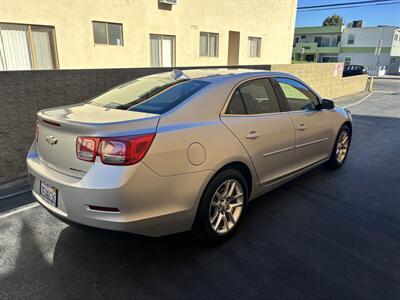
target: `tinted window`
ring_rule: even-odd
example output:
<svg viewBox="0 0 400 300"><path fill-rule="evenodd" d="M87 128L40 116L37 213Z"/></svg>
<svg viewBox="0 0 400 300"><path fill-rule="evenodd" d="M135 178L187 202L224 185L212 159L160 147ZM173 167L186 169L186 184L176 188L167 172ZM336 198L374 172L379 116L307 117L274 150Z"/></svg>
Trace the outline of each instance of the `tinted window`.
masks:
<svg viewBox="0 0 400 300"><path fill-rule="evenodd" d="M152 113L159 114L165 113L197 92L210 83L200 80L191 80L185 79L181 80L177 80L167 77L162 77L152 76L138 79L119 86L99 96L88 102L90 104L103 107Z"/></svg>
<svg viewBox="0 0 400 300"><path fill-rule="evenodd" d="M227 113L230 114L246 114L246 110L241 96L240 93L239 89L236 89L231 99L231 101L227 109Z"/></svg>
<svg viewBox="0 0 400 300"><path fill-rule="evenodd" d="M228 107L227 112L229 114L243 114L243 109L246 114L260 114L269 113L280 112L280 108L276 97L271 85L267 79L257 79L245 83L240 86L235 92Z"/></svg>
<svg viewBox="0 0 400 300"><path fill-rule="evenodd" d="M286 98L289 105L289 110L294 111L314 109L316 104L318 104L317 97L306 87L302 84L297 81L291 79L285 78L276 78L276 79L280 86Z"/></svg>

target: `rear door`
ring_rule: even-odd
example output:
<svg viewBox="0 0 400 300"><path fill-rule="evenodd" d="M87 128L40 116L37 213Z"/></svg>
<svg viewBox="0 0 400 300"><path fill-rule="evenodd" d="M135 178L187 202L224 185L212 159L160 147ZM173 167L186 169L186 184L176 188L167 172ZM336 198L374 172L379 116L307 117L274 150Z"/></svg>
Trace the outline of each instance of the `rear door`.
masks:
<svg viewBox="0 0 400 300"><path fill-rule="evenodd" d="M298 170L318 162L330 156L332 149L332 145L334 137L331 115L331 111L324 109L320 110L316 108L319 103L318 97L308 88L300 82L290 78L276 77L277 86L285 101L289 115L294 122L296 141L295 146L293 167L294 171Z"/></svg>
<svg viewBox="0 0 400 300"><path fill-rule="evenodd" d="M246 81L239 85L232 94L226 109L221 116L221 120L243 145L251 158L261 184L266 184L274 180L291 172L292 166L295 137L293 123L288 113L282 111L283 108L276 95L268 78L263 77Z"/></svg>

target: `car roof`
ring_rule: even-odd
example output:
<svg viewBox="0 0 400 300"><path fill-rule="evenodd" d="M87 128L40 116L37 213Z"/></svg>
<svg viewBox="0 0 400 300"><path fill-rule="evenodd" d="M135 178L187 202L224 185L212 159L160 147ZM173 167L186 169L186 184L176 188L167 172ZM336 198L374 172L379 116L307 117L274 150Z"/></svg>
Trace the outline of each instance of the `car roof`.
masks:
<svg viewBox="0 0 400 300"><path fill-rule="evenodd" d="M175 69L175 71L182 72L182 75L190 79L200 79L205 80L210 82L214 82L219 81L225 79L232 79L233 77L250 78L256 76L277 76L294 77L290 74L281 72L274 72L263 70L257 69L235 68L205 68L201 69L189 69L183 70ZM171 77L171 72L160 73L151 75L149 76L160 77Z"/></svg>

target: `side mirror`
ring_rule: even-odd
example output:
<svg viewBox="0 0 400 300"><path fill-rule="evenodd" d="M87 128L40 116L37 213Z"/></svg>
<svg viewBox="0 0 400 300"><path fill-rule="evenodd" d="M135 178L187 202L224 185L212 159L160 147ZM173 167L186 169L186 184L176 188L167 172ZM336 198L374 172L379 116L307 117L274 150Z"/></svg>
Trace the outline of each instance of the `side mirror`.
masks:
<svg viewBox="0 0 400 300"><path fill-rule="evenodd" d="M323 99L321 104L319 105L318 106L319 109L333 109L335 106L334 102L332 100L324 99Z"/></svg>

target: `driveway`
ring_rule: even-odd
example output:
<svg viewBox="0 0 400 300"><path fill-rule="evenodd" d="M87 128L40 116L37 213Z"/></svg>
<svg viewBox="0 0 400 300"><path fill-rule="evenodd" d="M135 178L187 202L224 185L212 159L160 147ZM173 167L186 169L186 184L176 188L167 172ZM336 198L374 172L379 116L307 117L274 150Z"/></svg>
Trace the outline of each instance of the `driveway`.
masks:
<svg viewBox="0 0 400 300"><path fill-rule="evenodd" d="M0 216L0 299L17 298L43 299L82 298L154 298L159 299L178 298L215 299L268 298L291 299L295 298L318 299L325 298L348 299L400 299L400 128L400 81L377 80L375 93L362 103L350 107L354 117L354 135L349 157L344 167L335 171L320 167L250 203L247 216L236 236L226 243L217 247L207 247L195 241L187 233L155 239L101 231L89 231L68 227L37 206ZM19 204L33 201L27 192L14 198ZM8 206L13 198L8 198Z"/></svg>

